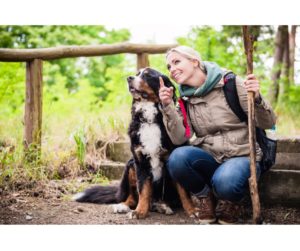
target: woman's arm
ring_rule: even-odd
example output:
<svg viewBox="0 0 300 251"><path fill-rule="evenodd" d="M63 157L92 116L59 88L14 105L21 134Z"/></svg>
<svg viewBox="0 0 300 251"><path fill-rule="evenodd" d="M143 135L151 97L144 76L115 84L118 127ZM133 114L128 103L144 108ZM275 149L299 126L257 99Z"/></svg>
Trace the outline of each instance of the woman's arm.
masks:
<svg viewBox="0 0 300 251"><path fill-rule="evenodd" d="M163 120L165 126L168 134L173 144L177 145L181 145L185 143L193 134L192 126L191 125L189 119L188 120L187 118L190 129L190 136L188 139L185 135L186 128L185 127L183 122L183 118L181 112L179 108L175 107L174 103L173 102L168 105L162 108Z"/></svg>

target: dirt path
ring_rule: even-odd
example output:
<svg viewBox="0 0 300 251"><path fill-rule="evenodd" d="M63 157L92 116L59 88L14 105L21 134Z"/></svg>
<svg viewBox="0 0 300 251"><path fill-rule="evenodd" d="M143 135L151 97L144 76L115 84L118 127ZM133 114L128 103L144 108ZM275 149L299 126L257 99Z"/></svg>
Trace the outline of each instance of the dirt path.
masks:
<svg viewBox="0 0 300 251"><path fill-rule="evenodd" d="M1 198L0 205L0 224L155 224L200 224L193 219L187 217L181 209L176 211L174 215L168 216L151 212L148 218L144 220L128 219L127 215L121 214L114 214L111 210L111 206L107 205L100 205L80 203L74 202L70 200L72 194L61 188L63 187L52 182L51 187L56 189L51 189L43 187L38 187L11 192L0 191ZM291 208L276 206L271 207L262 207L262 214L264 218L264 224L300 224L300 208ZM244 223L250 223L250 216Z"/></svg>

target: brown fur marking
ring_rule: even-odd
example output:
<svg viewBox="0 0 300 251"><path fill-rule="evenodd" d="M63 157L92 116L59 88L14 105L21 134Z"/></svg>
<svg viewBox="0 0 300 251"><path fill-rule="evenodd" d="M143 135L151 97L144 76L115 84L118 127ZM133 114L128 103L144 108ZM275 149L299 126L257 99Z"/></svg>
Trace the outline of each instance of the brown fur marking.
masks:
<svg viewBox="0 0 300 251"><path fill-rule="evenodd" d="M138 160L140 161L142 157L142 146L140 146L136 148L135 147L134 151Z"/></svg>
<svg viewBox="0 0 300 251"><path fill-rule="evenodd" d="M128 206L132 209L136 207L137 203L136 197L135 194L137 192L136 183L137 185L136 173L134 168L130 168L129 171L128 179L129 181L129 195L124 203L124 204Z"/></svg>
<svg viewBox="0 0 300 251"><path fill-rule="evenodd" d="M192 201L190 197L187 193L185 189L178 183L176 181L176 186L178 193L179 194L182 205L185 211L188 215L188 216L192 216L197 210L194 206Z"/></svg>
<svg viewBox="0 0 300 251"><path fill-rule="evenodd" d="M142 82L141 85L141 89L149 95L150 96L146 99L149 101L154 103L158 103L159 102L159 98L155 93L149 86L149 85L144 82Z"/></svg>
<svg viewBox="0 0 300 251"><path fill-rule="evenodd" d="M143 185L140 192L139 193L139 201L136 209L134 212L135 216L139 219L145 218L148 214L150 206L150 202L152 194L152 185L150 181L150 179L147 179Z"/></svg>

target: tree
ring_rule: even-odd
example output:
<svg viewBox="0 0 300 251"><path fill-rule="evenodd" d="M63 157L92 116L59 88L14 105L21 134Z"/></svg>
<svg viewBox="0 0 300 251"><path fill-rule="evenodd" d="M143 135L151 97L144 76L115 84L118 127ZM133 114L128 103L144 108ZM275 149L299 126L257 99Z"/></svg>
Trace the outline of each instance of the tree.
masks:
<svg viewBox="0 0 300 251"><path fill-rule="evenodd" d="M283 100L288 98L289 87L290 69L290 52L289 39L289 35L288 26L285 26L285 28L283 31L283 38L284 36L283 43L284 43L283 46L284 51L283 56L283 63L282 68L283 66L283 73L282 80L280 87L280 94L279 98L280 98Z"/></svg>
<svg viewBox="0 0 300 251"><path fill-rule="evenodd" d="M290 92L290 88L294 81L294 71L295 55L295 51L296 43L295 45L296 31L297 26L293 25L289 34L289 26L285 25L278 26L275 41L275 46L274 59L272 73L271 77L272 81L269 91L269 96L271 103L275 106L279 102L288 101Z"/></svg>
<svg viewBox="0 0 300 251"><path fill-rule="evenodd" d="M294 78L295 72L294 67L295 69L295 56L296 38L296 33L297 27L296 25L292 25L291 27L291 31L289 36L289 40L290 60L290 73L289 80L290 84L293 84L294 82Z"/></svg>
<svg viewBox="0 0 300 251"><path fill-rule="evenodd" d="M272 105L275 105L277 102L279 94L279 82L282 68L284 52L286 37L288 26L284 25L280 25L277 30L275 40L275 46L274 59L271 77L272 83L269 89L269 99Z"/></svg>

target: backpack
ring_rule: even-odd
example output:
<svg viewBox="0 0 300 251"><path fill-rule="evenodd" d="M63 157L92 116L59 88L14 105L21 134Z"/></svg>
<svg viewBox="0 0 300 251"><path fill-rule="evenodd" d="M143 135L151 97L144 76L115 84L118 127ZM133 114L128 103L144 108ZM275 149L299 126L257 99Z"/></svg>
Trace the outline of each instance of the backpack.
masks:
<svg viewBox="0 0 300 251"><path fill-rule="evenodd" d="M224 85L223 89L225 96L225 98L229 106L235 114L242 122L246 122L248 125L248 117L242 108L239 101L236 85L236 76L233 72L229 72L224 75ZM258 127L256 127L256 140L260 147L263 153L262 159L260 163L261 165L261 173L268 171L275 163L276 157L277 141L269 138L266 135L266 131ZM183 102L186 111L186 102L182 98L179 102ZM182 109L183 104L180 108Z"/></svg>

